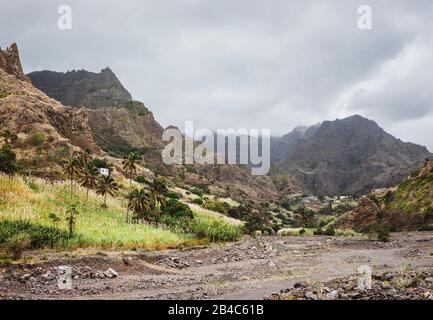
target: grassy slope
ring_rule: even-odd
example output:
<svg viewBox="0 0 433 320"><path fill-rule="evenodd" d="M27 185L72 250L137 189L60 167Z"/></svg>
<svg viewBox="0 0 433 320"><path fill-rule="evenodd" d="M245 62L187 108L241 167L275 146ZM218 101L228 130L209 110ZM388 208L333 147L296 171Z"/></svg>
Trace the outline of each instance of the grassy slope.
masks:
<svg viewBox="0 0 433 320"><path fill-rule="evenodd" d="M77 219L76 231L80 237L70 244L80 246L111 247L138 247L150 249L158 249L169 248L199 242L193 235L179 234L175 233L165 228L146 225L128 224L124 222L126 202L115 198L107 198L108 210L101 209L102 198L90 190L89 195L89 203L85 205L86 190L75 185L73 202L78 203L79 215ZM66 209L71 202L70 195L70 187L68 183L62 183L51 185L36 179L26 183L20 176L11 180L0 174L0 219L14 220L25 219L48 226L52 225L48 217L49 213L55 213L63 219L59 227L66 230L65 213ZM214 228L220 227L225 232L233 232L231 225L223 223L219 220L196 212L194 220L195 230L207 230L212 225L216 232L222 232ZM205 232L198 235L206 236ZM209 233L210 237L212 241L212 233Z"/></svg>

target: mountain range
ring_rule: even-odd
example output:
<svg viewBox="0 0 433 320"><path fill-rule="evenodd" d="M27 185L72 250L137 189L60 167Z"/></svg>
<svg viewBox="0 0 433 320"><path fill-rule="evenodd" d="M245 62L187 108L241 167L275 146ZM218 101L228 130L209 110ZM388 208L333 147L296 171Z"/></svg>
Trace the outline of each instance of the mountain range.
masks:
<svg viewBox="0 0 433 320"><path fill-rule="evenodd" d="M21 141L31 141L32 136L41 130L46 136L46 140L39 146L23 143L18 146L21 160L26 164L31 153L54 163L46 162L44 174L51 168L56 168L55 160L60 147L75 148L89 148L96 154L113 162L117 170L121 173L120 159L133 149L143 154L143 165L150 171L164 175L179 183L210 188L213 193L255 201L276 200L290 193L308 192L321 195L363 193L375 188L392 186L400 182L424 160L433 156L425 147L403 142L388 134L373 121L357 115L348 118L328 121L309 127L298 127L283 137L271 139L271 171L269 175L260 177L251 176L247 167L239 165L218 165L167 166L162 163L160 151L164 145L161 139L164 128L155 120L151 111L141 102L135 101L110 69L106 68L99 73L90 72L83 70L66 72L40 71L23 74L17 47L14 43L9 49L0 52L0 123L17 132ZM37 165L33 164L34 171Z"/></svg>

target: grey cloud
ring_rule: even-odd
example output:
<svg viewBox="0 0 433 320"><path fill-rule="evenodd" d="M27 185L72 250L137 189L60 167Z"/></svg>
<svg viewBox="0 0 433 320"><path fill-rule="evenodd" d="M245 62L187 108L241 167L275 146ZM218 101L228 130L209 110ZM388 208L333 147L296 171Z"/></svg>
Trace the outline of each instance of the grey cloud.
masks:
<svg viewBox="0 0 433 320"><path fill-rule="evenodd" d="M26 71L45 69L57 70L84 69L95 71L110 66L134 97L148 105L163 125L173 124L182 127L183 120L194 120L199 127L218 128L271 128L273 134L284 134L299 124L310 124L356 112L371 117L402 139L425 143L425 136L433 136L433 129L427 127L418 134L411 134L406 119L415 126L419 123L425 123L433 109L430 90L431 76L429 52L433 50L431 21L433 17L433 5L431 1L380 0L372 2L373 14L373 31L360 31L356 26L358 6L365 1L347 0L326 1L248 0L163 0L89 1L79 0L42 1L24 0L4 3L0 15L0 30L8 30L0 37L0 45L5 46L14 41L18 43ZM420 58L428 65L409 63L405 74L398 78L381 73L383 67L400 56L410 46L424 54ZM70 4L73 11L73 31L65 32L57 29L57 7L61 4ZM375 83L376 78L382 79L381 86L353 89L365 82ZM342 110L340 96L351 96ZM427 141L428 146L433 150L433 141Z"/></svg>

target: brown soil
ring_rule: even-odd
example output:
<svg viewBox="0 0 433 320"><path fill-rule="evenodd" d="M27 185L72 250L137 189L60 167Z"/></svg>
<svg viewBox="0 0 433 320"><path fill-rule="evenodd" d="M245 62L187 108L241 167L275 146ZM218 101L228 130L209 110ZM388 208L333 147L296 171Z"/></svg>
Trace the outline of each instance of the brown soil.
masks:
<svg viewBox="0 0 433 320"><path fill-rule="evenodd" d="M408 264L415 270L427 270L433 268L433 232L392 234L392 242L384 243L357 238L313 237L278 237L246 238L239 242L221 245L155 252L137 251L112 251L80 250L72 252L32 252L27 254L27 263L16 264L0 268L0 297L4 299L260 299L273 293L292 286L298 281L326 281L355 274L359 266L367 264L376 272L395 271ZM55 267L68 264L73 270L73 289L68 291L58 290ZM111 267L119 276L110 278L102 274Z"/></svg>

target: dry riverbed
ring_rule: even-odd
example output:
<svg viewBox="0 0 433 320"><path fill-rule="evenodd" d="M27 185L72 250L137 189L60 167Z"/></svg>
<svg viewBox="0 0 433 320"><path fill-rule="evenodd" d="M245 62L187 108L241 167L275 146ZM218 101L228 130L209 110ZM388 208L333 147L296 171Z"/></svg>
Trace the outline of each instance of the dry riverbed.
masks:
<svg viewBox="0 0 433 320"><path fill-rule="evenodd" d="M324 297L328 293L333 292L331 298L337 297L334 292L342 288L353 289L357 269L364 264L370 266L373 272L375 289L384 282L390 291L393 282L387 272L396 280L404 271L409 278L421 276L420 281L419 295L411 295L395 291L399 298L429 298L431 272L433 268L433 232L393 234L391 242L383 243L357 238L333 237L276 237L246 238L236 243L163 251L99 251L89 249L70 252L27 252L27 262L0 268L0 299L262 299L266 297L280 298L284 292L286 297L298 296L304 299L306 292L312 298ZM59 290L57 284L57 266L72 266L72 290ZM305 283L304 289L299 289L299 283ZM297 282L297 291L292 290ZM359 298L368 297L360 293ZM357 294L352 294L350 298L356 298Z"/></svg>

